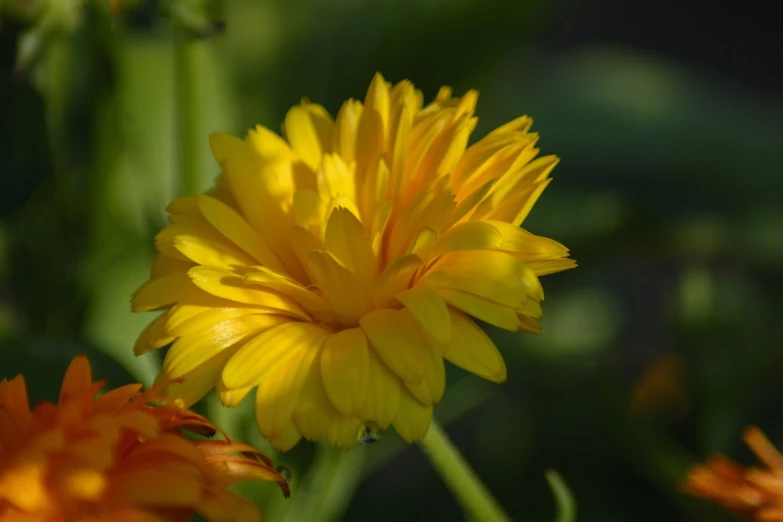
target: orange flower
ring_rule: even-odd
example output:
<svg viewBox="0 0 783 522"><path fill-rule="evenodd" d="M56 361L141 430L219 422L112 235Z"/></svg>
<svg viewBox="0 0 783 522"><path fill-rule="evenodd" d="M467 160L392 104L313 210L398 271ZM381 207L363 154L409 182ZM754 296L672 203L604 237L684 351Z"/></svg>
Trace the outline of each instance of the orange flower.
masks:
<svg viewBox="0 0 783 522"><path fill-rule="evenodd" d="M713 457L704 465L696 465L689 472L685 489L690 494L708 499L750 520L768 522L783 521L783 456L757 427L750 427L745 430L743 439L767 469L751 468L743 468L738 464L722 456Z"/></svg>
<svg viewBox="0 0 783 522"><path fill-rule="evenodd" d="M254 505L227 490L233 484L253 479L276 481L287 496L289 487L267 457L245 444L224 440L190 441L182 436L182 429L211 437L217 430L208 420L188 410L165 404L157 404L160 386L141 392L141 384L123 386L95 398L106 383L93 382L89 363L83 355L74 359L65 373L58 405L45 402L30 410L23 376L0 381L0 518L3 522L30 521L53 522L103 520L131 522L186 521L196 512L212 521L261 520Z"/></svg>

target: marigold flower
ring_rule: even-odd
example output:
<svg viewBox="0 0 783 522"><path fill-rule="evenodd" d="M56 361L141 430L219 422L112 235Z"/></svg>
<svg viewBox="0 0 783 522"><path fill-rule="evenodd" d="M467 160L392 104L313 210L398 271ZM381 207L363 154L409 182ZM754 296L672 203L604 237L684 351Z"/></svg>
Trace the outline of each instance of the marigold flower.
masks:
<svg viewBox="0 0 783 522"><path fill-rule="evenodd" d="M229 491L229 485L253 479L276 481L287 495L288 486L267 457L245 444L223 440L190 441L182 436L181 429L207 435L215 434L216 428L200 415L171 405L151 403L160 399L156 387L140 393L141 385L128 385L109 391L96 399L105 382L93 382L87 358L80 356L72 361L64 377L58 405L45 402L30 411L23 376L0 382L0 519L4 522L55 522L103 520L134 522L187 521L196 511L211 521L258 521L260 517L252 504Z"/></svg>
<svg viewBox="0 0 783 522"><path fill-rule="evenodd" d="M745 468L723 456L717 456L710 459L706 465L696 465L690 470L685 487L687 493L708 499L750 520L759 521L783 521L783 456L757 427L750 427L745 431L743 439L767 469Z"/></svg>
<svg viewBox="0 0 783 522"><path fill-rule="evenodd" d="M222 171L213 189L202 195L175 199L168 208L171 224L156 236L157 256L150 278L133 297L133 311L167 310L139 336L135 349L138 355L173 343L166 356L162 375L185 379L166 392L188 406L215 386L224 405L234 406L254 388L258 428L278 449L288 449L302 437L313 440L324 437L339 448L354 444L363 425L379 431L392 425L407 442L421 439L428 429L433 408L445 391L444 359L496 383L506 379L506 368L497 348L472 318L512 331L538 332L544 294L538 277L576 266L563 245L519 228L545 187L558 160L554 155L536 159L538 135L529 132L532 121L526 115L502 126L468 148L468 139L475 126L476 91L454 99L449 88L442 88L433 103L422 107L422 95L408 80L393 86L376 74L364 102L347 100L334 120L323 107L305 100L288 111L283 127L285 139L258 125L243 140L226 134L211 135L211 150Z"/></svg>

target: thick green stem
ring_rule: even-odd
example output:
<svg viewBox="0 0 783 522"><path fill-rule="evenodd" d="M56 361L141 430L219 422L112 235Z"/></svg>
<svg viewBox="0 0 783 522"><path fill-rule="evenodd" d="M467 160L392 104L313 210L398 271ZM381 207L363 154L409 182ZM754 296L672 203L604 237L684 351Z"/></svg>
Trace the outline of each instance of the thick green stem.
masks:
<svg viewBox="0 0 783 522"><path fill-rule="evenodd" d="M206 177L201 151L207 135L204 125L201 67L203 60L203 43L189 38L184 34L180 34L176 42L176 84L178 104L178 125L180 181L178 191L182 195L195 195L201 191Z"/></svg>
<svg viewBox="0 0 783 522"><path fill-rule="evenodd" d="M420 445L427 456L446 484L456 497L472 520L484 522L509 521L509 517L473 471L439 425L433 420L428 431Z"/></svg>
<svg viewBox="0 0 783 522"><path fill-rule="evenodd" d="M292 522L316 520L326 522L341 520L361 480L366 451L364 447L355 447L347 451L334 448L323 442L318 447L315 458L302 483L299 484L282 517L274 517L283 522Z"/></svg>

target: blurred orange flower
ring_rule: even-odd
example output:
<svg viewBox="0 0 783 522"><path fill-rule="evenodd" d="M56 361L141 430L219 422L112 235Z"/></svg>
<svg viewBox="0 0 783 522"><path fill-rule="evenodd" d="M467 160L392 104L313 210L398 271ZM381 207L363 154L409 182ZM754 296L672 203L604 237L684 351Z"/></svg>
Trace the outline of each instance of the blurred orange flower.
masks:
<svg viewBox="0 0 783 522"><path fill-rule="evenodd" d="M748 427L744 434L744 441L766 468L745 468L721 455L712 458L704 465L697 465L690 470L685 488L687 493L709 499L749 520L769 522L776 521L783 521L783 456L757 427Z"/></svg>
<svg viewBox="0 0 783 522"><path fill-rule="evenodd" d="M245 444L224 440L190 441L183 436L182 429L204 435L213 435L217 429L206 419L195 413L170 405L158 403L160 386L141 392L141 384L126 385L96 397L106 383L92 380L90 365L84 355L74 358L65 374L58 404L43 402L31 411L23 376L0 381L0 518L3 522L20 521L85 521L89 520L138 521L185 521L197 512L212 521L261 520L253 504L227 490L233 484L253 479L276 481L287 496L289 487L267 457Z"/></svg>

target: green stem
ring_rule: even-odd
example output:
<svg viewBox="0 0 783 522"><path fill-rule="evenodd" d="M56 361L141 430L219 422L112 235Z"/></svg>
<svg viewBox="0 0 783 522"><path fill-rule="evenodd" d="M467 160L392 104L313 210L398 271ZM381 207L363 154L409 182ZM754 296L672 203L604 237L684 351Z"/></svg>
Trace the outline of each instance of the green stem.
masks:
<svg viewBox="0 0 783 522"><path fill-rule="evenodd" d="M553 470L548 470L545 475L555 499L557 509L556 522L576 522L576 504L573 495L566 484L557 472Z"/></svg>
<svg viewBox="0 0 783 522"><path fill-rule="evenodd" d="M359 446L346 451L334 448L323 442L318 447L315 458L304 479L288 502L284 514L273 519L290 522L316 520L324 522L340 521L362 479L362 470L366 453L366 448Z"/></svg>
<svg viewBox="0 0 783 522"><path fill-rule="evenodd" d="M420 445L432 464L439 473L446 484L455 495L465 510L473 520L485 522L502 521L510 521L509 517L473 471L434 419L428 431Z"/></svg>
<svg viewBox="0 0 783 522"><path fill-rule="evenodd" d="M194 195L201 192L206 175L201 152L207 134L204 128L202 87L203 89L203 80L201 73L203 58L203 43L190 38L182 30L176 41L176 83L179 115L178 122L180 170L180 184L177 191L182 195Z"/></svg>

